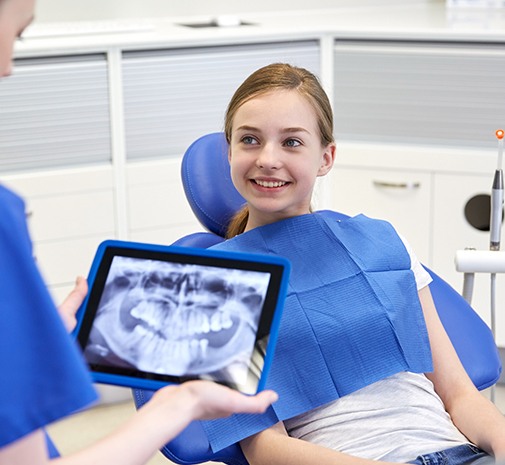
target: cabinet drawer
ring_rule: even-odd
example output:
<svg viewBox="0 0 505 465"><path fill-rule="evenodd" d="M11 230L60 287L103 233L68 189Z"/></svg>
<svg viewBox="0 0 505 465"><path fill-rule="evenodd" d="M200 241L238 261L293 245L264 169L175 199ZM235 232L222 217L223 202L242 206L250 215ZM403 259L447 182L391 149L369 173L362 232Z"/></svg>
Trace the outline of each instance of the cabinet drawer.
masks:
<svg viewBox="0 0 505 465"><path fill-rule="evenodd" d="M34 254L48 286L52 286L72 285L78 275L87 276L99 243L106 239L113 238L113 233L98 236L76 239L63 240L56 242L38 243L34 243Z"/></svg>
<svg viewBox="0 0 505 465"><path fill-rule="evenodd" d="M33 242L57 241L61 239L78 238L92 235L109 234L114 233L116 229L115 220L115 206L112 167L102 167L51 171L36 173L12 175L3 177L2 181L21 195L25 199L29 226Z"/></svg>
<svg viewBox="0 0 505 465"><path fill-rule="evenodd" d="M340 167L336 166L333 170L332 179L333 208L344 213L351 215L362 213L368 216L387 220L392 223L397 230L410 243L419 259L428 266L431 262L430 223L431 174L420 172L412 172L358 169Z"/></svg>
<svg viewBox="0 0 505 465"><path fill-rule="evenodd" d="M104 192L90 192L75 194L65 194L40 198L27 199L27 210L30 216L29 223L32 236L35 242L51 241L73 237L85 237L90 235L110 233L115 230L113 195L112 191Z"/></svg>

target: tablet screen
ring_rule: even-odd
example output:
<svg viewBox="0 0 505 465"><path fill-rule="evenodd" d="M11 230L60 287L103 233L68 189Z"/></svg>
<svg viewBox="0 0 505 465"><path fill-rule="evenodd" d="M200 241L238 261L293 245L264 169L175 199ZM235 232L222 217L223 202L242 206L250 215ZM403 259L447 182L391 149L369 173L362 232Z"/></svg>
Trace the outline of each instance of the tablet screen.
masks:
<svg viewBox="0 0 505 465"><path fill-rule="evenodd" d="M261 386L260 380L264 379L266 355L274 349L270 343L279 321L275 317L282 305L282 290L286 272L286 264L277 258L251 255L110 241L98 251L94 272L90 277L90 292L80 316L77 337L87 362L96 380L135 387L157 387L170 382L180 382L190 379L210 379L247 393L255 393Z"/></svg>

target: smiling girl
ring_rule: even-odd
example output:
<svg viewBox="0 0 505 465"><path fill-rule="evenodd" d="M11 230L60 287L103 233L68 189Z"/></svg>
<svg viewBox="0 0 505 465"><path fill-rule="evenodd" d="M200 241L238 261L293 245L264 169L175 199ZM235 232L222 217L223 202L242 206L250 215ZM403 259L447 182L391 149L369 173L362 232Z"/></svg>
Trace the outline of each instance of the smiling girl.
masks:
<svg viewBox="0 0 505 465"><path fill-rule="evenodd" d="M239 441L250 465L368 464L381 462L462 464L494 463L494 458L505 459L505 419L492 403L478 392L464 370L438 316L428 285L431 279L407 245L389 224L362 216L341 220L322 213L311 213L310 202L316 179L327 174L334 163L335 147L331 106L316 77L306 70L286 64L273 64L260 69L247 78L231 99L226 116L225 127L233 184L248 203L231 222L227 241L214 247L226 250L279 254L291 260L292 272L274 360L267 385L279 392L280 400L257 421L238 416L228 420L218 420L207 427L214 450Z"/></svg>

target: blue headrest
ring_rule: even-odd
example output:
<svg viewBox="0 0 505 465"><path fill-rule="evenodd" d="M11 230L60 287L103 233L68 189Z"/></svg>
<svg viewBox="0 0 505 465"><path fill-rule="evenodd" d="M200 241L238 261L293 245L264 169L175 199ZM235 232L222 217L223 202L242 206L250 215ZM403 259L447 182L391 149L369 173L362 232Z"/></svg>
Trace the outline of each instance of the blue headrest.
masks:
<svg viewBox="0 0 505 465"><path fill-rule="evenodd" d="M224 133L212 133L197 139L187 150L183 157L181 171L182 181L186 196L195 215L201 224L208 230L220 236L225 235L229 222L236 212L245 204L245 200L238 192L233 185L231 178L228 160L228 145L225 138Z"/></svg>

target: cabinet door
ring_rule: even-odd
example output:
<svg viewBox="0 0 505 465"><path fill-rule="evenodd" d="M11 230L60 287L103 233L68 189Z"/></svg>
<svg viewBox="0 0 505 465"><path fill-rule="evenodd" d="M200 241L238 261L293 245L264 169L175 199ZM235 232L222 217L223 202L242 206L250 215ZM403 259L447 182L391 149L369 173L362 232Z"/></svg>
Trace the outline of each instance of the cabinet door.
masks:
<svg viewBox="0 0 505 465"><path fill-rule="evenodd" d="M476 229L469 222L465 210L469 201L477 195L490 195L493 175L436 174L434 178L434 197L433 232L433 268L461 293L463 282L463 274L456 271L455 262L456 251L470 247L482 250L489 250L490 235L488 231ZM490 276L486 274L477 274L475 278L474 291L472 305L486 322L490 323ZM500 346L505 346L505 275L501 274L497 276L497 307L496 311L497 341Z"/></svg>
<svg viewBox="0 0 505 465"><path fill-rule="evenodd" d="M431 177L430 173L416 172L411 173L400 171L353 168L335 166L332 175L333 208L346 214L353 215L362 213L368 216L383 219L391 222L396 229L411 245L415 253L423 263L429 265L431 261L430 245L430 213Z"/></svg>
<svg viewBox="0 0 505 465"><path fill-rule="evenodd" d="M505 74L505 46L491 44L409 43L398 41L337 41L335 45L335 72L334 76L335 122L337 133L341 139L376 142L391 142L421 144L431 146L458 146L483 148L494 147L495 141L493 136L499 122L505 121L505 106L497 102L505 102L505 86L502 79Z"/></svg>
<svg viewBox="0 0 505 465"><path fill-rule="evenodd" d="M81 57L73 56L16 60L15 71L12 76L0 84L0 173L27 171L50 168L110 162L111 158L107 64L104 55L91 55Z"/></svg>
<svg viewBox="0 0 505 465"><path fill-rule="evenodd" d="M221 131L224 125L224 114L228 103L234 91L245 78L256 69L269 63L283 61L306 67L318 74L320 65L319 43L314 41L195 48L123 53L124 104L126 136L126 151L128 160L182 155L187 147L197 138L207 133Z"/></svg>

